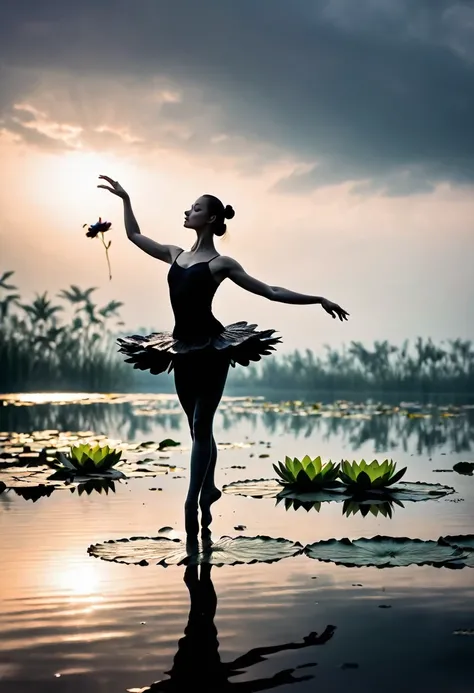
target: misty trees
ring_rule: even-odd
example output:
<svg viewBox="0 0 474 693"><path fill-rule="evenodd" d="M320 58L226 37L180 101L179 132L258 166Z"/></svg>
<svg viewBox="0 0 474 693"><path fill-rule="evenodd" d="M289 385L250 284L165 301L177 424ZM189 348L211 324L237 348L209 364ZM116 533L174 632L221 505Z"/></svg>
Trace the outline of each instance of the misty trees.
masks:
<svg viewBox="0 0 474 693"><path fill-rule="evenodd" d="M1 365L0 388L3 392L42 389L76 390L119 389L130 380L130 370L116 354L114 329L122 324L118 318L118 311L122 304L116 300L101 307L91 301L91 295L96 289L92 287L84 290L74 285L57 295L66 304L54 303L47 293L37 294L31 303L22 303L16 287L7 282L14 273L10 271L0 276L0 361ZM69 307L70 317L64 317Z"/></svg>

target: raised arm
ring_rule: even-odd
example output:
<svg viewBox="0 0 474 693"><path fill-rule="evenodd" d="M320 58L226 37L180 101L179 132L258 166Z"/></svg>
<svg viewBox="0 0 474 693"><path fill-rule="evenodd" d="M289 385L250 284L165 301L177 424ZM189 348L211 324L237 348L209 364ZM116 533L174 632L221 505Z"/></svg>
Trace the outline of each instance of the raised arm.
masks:
<svg viewBox="0 0 474 693"><path fill-rule="evenodd" d="M271 300L288 304L306 305L311 304L319 304L334 318L338 317L341 321L346 320L349 314L337 304L321 296L317 296L300 293L281 287L269 285L249 275L238 262L231 258L225 257L219 258L226 276L243 289Z"/></svg>
<svg viewBox="0 0 474 693"><path fill-rule="evenodd" d="M119 197L123 200L124 208L124 221L127 237L142 250L153 257L170 264L173 262L176 256L181 250L179 246L161 244L142 234L133 211L129 195L118 182L107 176L103 175L98 177L105 180L109 183L110 187L106 185L98 185L99 188L105 189Z"/></svg>

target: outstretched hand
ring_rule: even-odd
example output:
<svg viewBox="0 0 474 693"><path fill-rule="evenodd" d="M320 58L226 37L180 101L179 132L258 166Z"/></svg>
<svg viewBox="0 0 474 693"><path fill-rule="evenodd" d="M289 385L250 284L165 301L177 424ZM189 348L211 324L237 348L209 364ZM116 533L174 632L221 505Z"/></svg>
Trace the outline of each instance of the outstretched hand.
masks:
<svg viewBox="0 0 474 693"><path fill-rule="evenodd" d="M327 299L323 298L321 302L321 305L326 312L330 314L334 318L339 317L340 320L343 321L348 319L349 313L337 304Z"/></svg>
<svg viewBox="0 0 474 693"><path fill-rule="evenodd" d="M96 187L105 189L119 197L124 200L129 198L128 194L119 183L108 176L104 175L99 175L99 179L103 179L107 181L110 185L110 187L106 185L99 185Z"/></svg>

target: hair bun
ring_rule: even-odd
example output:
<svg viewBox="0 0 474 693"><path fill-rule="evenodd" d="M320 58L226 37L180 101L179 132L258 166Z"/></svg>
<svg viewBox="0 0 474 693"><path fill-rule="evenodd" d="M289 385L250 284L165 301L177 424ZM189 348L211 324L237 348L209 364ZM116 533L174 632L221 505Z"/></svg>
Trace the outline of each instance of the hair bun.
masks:
<svg viewBox="0 0 474 693"><path fill-rule="evenodd" d="M224 218L228 219L232 219L235 215L235 212L231 205L226 205L224 211Z"/></svg>

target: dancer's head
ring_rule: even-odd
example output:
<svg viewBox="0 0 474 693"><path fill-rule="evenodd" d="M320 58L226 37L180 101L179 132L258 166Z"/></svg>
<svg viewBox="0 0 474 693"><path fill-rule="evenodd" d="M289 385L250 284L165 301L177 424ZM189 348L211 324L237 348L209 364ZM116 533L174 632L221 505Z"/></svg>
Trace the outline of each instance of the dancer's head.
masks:
<svg viewBox="0 0 474 693"><path fill-rule="evenodd" d="M224 206L220 199L210 194L205 194L198 198L189 210L185 212L184 227L194 229L198 232L202 232L208 228L215 236L223 236L226 231L225 219L232 219L235 213L233 209L230 205Z"/></svg>

